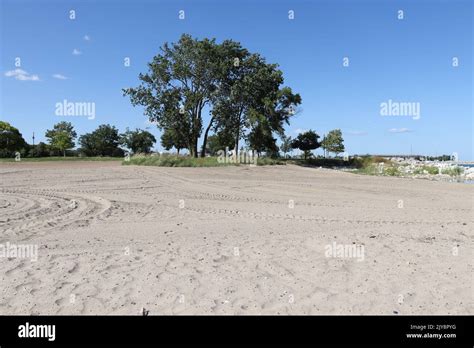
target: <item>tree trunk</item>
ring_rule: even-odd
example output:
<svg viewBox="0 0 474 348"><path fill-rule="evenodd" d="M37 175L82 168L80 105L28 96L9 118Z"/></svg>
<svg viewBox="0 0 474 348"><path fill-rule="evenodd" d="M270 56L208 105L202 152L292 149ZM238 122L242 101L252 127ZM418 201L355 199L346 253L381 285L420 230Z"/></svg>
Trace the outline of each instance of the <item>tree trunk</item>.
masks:
<svg viewBox="0 0 474 348"><path fill-rule="evenodd" d="M237 159L238 153L238 147L240 136L240 127L242 115L242 109L240 109L239 112L238 120L237 124L237 128L235 142L235 149L234 154Z"/></svg>
<svg viewBox="0 0 474 348"><path fill-rule="evenodd" d="M196 136L193 141L194 141L193 146L193 156L194 158L198 158L198 140Z"/></svg>
<svg viewBox="0 0 474 348"><path fill-rule="evenodd" d="M235 140L235 149L234 154L236 158L238 157L238 153L239 149L238 149L240 134L240 127L239 125L237 132Z"/></svg>
<svg viewBox="0 0 474 348"><path fill-rule="evenodd" d="M63 157L66 157L66 150L63 150Z"/></svg>
<svg viewBox="0 0 474 348"><path fill-rule="evenodd" d="M201 153L201 157L205 157L206 148L208 135L210 129L213 123L214 119L214 117L212 117L209 123L208 127L207 127L205 132L204 135L203 143Z"/></svg>

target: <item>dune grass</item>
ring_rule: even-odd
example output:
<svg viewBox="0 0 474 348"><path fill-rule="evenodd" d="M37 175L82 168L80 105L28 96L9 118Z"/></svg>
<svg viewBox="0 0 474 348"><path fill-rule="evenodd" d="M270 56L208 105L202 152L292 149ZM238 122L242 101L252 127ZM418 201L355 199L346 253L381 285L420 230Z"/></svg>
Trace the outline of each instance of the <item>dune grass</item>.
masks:
<svg viewBox="0 0 474 348"><path fill-rule="evenodd" d="M445 168L441 170L441 173L444 174L452 176L459 176L463 174L464 170L462 167L456 166L458 167L451 167Z"/></svg>
<svg viewBox="0 0 474 348"><path fill-rule="evenodd" d="M135 165L152 166L175 167L211 167L224 166L228 164L218 162L217 157L196 158L184 156L162 155L151 155L149 156L140 155L136 156L132 156L129 160L123 160L122 165Z"/></svg>
<svg viewBox="0 0 474 348"><path fill-rule="evenodd" d="M139 155L133 156L129 159L123 160L122 165L138 165L151 166L174 167L215 167L230 166L249 165L249 163L238 163L224 162L220 161L218 157L211 157L197 158L186 156L180 156L168 154L159 155L156 154L152 155ZM257 165L270 165L285 164L285 161L263 157L257 159Z"/></svg>

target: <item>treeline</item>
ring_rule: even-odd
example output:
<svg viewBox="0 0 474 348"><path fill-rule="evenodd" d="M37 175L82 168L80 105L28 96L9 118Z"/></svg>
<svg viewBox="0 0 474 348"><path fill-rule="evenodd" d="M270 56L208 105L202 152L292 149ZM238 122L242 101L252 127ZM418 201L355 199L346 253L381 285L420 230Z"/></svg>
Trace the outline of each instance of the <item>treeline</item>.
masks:
<svg viewBox="0 0 474 348"><path fill-rule="evenodd" d="M272 156L278 156L277 136L284 137L284 127L296 113L296 108L301 102L300 95L292 92L291 88L283 85L284 81L283 74L276 64L269 64L260 54L250 52L239 43L232 40L226 40L219 44L213 39L197 40L185 34L175 43L165 43L159 52L148 65L148 72L138 75L141 83L138 87L124 89L122 93L130 98L132 104L143 106L145 115L162 130L162 143L165 149L187 149L192 157L211 155L216 148L222 149L231 148L237 153L243 139L249 149ZM209 119L205 124L203 112L209 112ZM198 142L202 137L202 143L199 149Z"/></svg>
<svg viewBox="0 0 474 348"><path fill-rule="evenodd" d="M115 127L108 124L101 125L93 132L84 134L78 137L73 125L69 122L61 121L45 132L47 143L41 142L32 146L27 143L18 129L6 122L0 120L0 157L14 157L18 151L22 157L78 156L100 156L121 157L125 155L125 151L135 154L139 153L146 154L150 153L156 141L155 136L148 131L139 129L131 130L127 128L123 134ZM307 159L313 156L312 151L320 147L327 153L331 152L337 155L344 151L342 132L338 129L330 131L320 142L318 133L311 130L301 133L294 139L283 134L281 146L276 146L270 157L280 157L280 150L285 157L294 149L300 149L303 153L303 158ZM207 155L216 156L220 150L225 150L226 146L231 149L221 138L222 133L209 136L206 149ZM175 147L168 137L170 133L164 132L161 138L161 145L167 150ZM177 152L184 147L177 146ZM74 150L77 141L78 148Z"/></svg>
<svg viewBox="0 0 474 348"><path fill-rule="evenodd" d="M0 121L0 157L14 157L18 151L22 157L78 156L100 156L123 157L126 150L135 153L150 153L153 146L156 141L154 135L147 131L139 129L133 130L127 129L123 134L115 127L107 124L101 125L93 132L84 134L78 138L75 130L72 124L68 122L60 122L54 125L52 129L46 131L45 135L47 143L41 142L32 146L26 142L19 130L6 122ZM78 147L74 149L76 145L76 138Z"/></svg>

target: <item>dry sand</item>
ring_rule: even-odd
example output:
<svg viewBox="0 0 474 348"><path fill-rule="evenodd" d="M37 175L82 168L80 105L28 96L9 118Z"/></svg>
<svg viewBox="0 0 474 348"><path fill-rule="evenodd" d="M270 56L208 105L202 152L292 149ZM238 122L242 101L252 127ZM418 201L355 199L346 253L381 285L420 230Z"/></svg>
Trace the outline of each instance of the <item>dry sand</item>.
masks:
<svg viewBox="0 0 474 348"><path fill-rule="evenodd" d="M473 314L473 185L383 177L372 177L332 171L291 166L204 168L170 168L125 166L112 162L0 163L0 243L38 245L38 261L25 258L0 258L0 314L139 314L143 307L155 314L401 314ZM325 247L333 244L364 246L364 259L326 257Z"/></svg>

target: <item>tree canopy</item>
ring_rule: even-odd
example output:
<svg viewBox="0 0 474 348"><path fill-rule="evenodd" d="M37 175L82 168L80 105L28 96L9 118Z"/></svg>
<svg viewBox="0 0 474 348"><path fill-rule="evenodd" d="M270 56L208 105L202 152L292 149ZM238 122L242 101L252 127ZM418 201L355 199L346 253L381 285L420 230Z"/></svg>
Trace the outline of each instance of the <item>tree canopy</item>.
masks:
<svg viewBox="0 0 474 348"><path fill-rule="evenodd" d="M0 121L0 157L8 157L13 156L15 152L20 151L24 149L28 146L22 135L17 128L13 127L8 122Z"/></svg>
<svg viewBox="0 0 474 348"><path fill-rule="evenodd" d="M154 143L156 143L156 139L153 134L145 130L137 129L134 131L130 130L127 128L125 133L121 134L119 143L123 146L130 150L134 153L146 153L144 154L150 153Z"/></svg>
<svg viewBox="0 0 474 348"><path fill-rule="evenodd" d="M52 130L47 130L45 135L53 149L56 149L62 152L63 156L66 156L66 150L73 148L75 145L74 141L77 135L72 124L69 122L62 121L54 125Z"/></svg>
<svg viewBox="0 0 474 348"><path fill-rule="evenodd" d="M135 88L123 89L124 95L130 96L131 104L144 106L144 112L147 117L166 133L164 140L167 145L184 141L191 155L198 157L198 140L204 134L200 156L206 156L207 142L210 131L232 135L235 149L238 150L240 139L246 139L250 146L258 145L261 151L276 151L276 140L271 133L282 134L284 126L294 114L295 107L301 103L301 97L288 87L283 87L283 74L276 64L268 64L259 54L251 53L237 42L230 40L226 40L219 44L213 39L198 40L184 33L177 43L165 43L159 52L148 65L149 71L139 75L140 85ZM209 110L209 121L204 126L203 115L204 110ZM266 135L265 140L256 145L256 139L261 135Z"/></svg>
<svg viewBox="0 0 474 348"><path fill-rule="evenodd" d="M124 151L119 148L120 140L118 129L116 127L106 124L102 124L95 131L82 135L79 139L79 143L81 147L80 151L87 156L110 156L119 157L124 155Z"/></svg>
<svg viewBox="0 0 474 348"><path fill-rule="evenodd" d="M287 152L288 153L291 152L292 148L292 144L293 140L290 136L283 135L282 138L282 143L280 147L280 149L286 157Z"/></svg>
<svg viewBox="0 0 474 348"><path fill-rule="evenodd" d="M321 147L326 151L329 152L333 152L337 157L337 154L345 151L345 146L344 148L342 133L340 129L336 129L329 131L329 132L324 138L321 143Z"/></svg>
<svg viewBox="0 0 474 348"><path fill-rule="evenodd" d="M304 152L304 159L307 159L310 154L311 154L311 150L318 149L316 148L320 147L320 143L318 142L319 136L316 132L310 130L303 133L301 133L293 140L292 145L293 148L298 149Z"/></svg>
<svg viewBox="0 0 474 348"><path fill-rule="evenodd" d="M230 149L234 149L235 145L234 140L235 142L234 136L231 134L222 131L208 137L207 146L206 150L211 156L216 156L220 150L225 150L226 148Z"/></svg>

